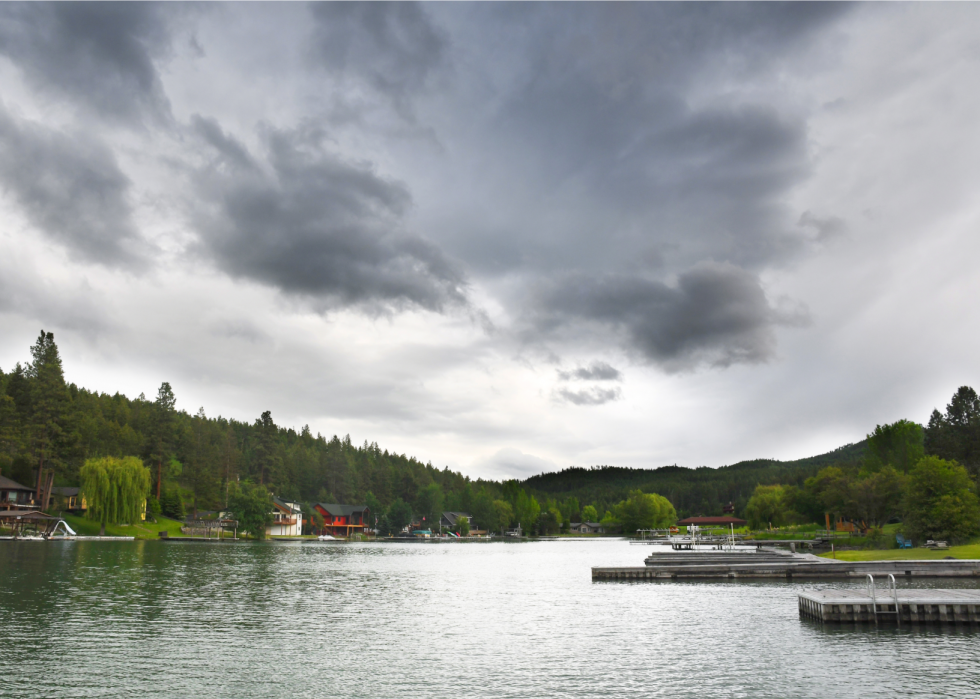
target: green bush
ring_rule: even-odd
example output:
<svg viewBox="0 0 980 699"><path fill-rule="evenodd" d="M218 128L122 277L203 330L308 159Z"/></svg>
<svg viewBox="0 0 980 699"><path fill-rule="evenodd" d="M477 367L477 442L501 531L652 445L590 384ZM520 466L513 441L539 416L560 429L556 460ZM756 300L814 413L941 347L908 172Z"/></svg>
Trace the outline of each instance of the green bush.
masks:
<svg viewBox="0 0 980 699"><path fill-rule="evenodd" d="M974 485L966 469L955 461L946 461L933 455L920 460L910 473L906 495L906 515L904 521L906 534L915 539L923 540L930 539L963 542L980 532L980 500L974 490Z"/></svg>
<svg viewBox="0 0 980 699"><path fill-rule="evenodd" d="M185 518L185 510L183 501L180 495L179 489L175 486L167 485L163 487L159 504L162 514L167 517L179 521Z"/></svg>
<svg viewBox="0 0 980 699"><path fill-rule="evenodd" d="M162 513L160 502L155 496L151 495L146 498L147 514L156 517L161 515Z"/></svg>

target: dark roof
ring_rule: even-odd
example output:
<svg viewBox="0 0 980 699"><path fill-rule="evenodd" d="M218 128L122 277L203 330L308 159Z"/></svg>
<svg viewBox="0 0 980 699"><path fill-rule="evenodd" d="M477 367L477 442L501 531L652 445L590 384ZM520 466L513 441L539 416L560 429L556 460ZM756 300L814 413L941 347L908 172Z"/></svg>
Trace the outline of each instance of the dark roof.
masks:
<svg viewBox="0 0 980 699"><path fill-rule="evenodd" d="M52 494L59 495L65 497L69 497L78 496L80 492L80 487L52 487Z"/></svg>
<svg viewBox="0 0 980 699"><path fill-rule="evenodd" d="M24 486L0 474L0 489L5 490L19 490L33 492L33 488Z"/></svg>
<svg viewBox="0 0 980 699"><path fill-rule="evenodd" d="M467 512L443 512L442 517L446 519L450 524L451 526L455 526L459 517L466 517L469 523L473 524L473 518L471 514Z"/></svg>
<svg viewBox="0 0 980 699"><path fill-rule="evenodd" d="M737 526L742 526L748 523L745 520L733 517L726 517L712 516L710 517L690 517L677 522L677 526L700 525L727 525L731 524Z"/></svg>
<svg viewBox="0 0 980 699"><path fill-rule="evenodd" d="M288 512L295 513L299 513L301 510L299 505L292 505L281 499L277 497L273 496L273 501L275 505Z"/></svg>
<svg viewBox="0 0 980 699"><path fill-rule="evenodd" d="M60 518L52 516L36 510L9 510L0 510L0 519L4 519L41 520L55 520Z"/></svg>
<svg viewBox="0 0 980 699"><path fill-rule="evenodd" d="M349 516L352 514L365 512L369 510L366 505L351 505L331 503L317 503L315 504L333 516Z"/></svg>

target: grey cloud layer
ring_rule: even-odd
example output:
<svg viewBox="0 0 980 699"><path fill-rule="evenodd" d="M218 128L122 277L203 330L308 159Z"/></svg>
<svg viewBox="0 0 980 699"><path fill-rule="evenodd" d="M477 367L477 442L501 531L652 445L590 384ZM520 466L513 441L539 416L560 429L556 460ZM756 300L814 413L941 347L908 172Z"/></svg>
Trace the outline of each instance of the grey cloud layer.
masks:
<svg viewBox="0 0 980 699"><path fill-rule="evenodd" d="M594 323L602 329L614 329L628 348L638 351L643 358L671 369L687 368L702 361L721 367L741 362L758 363L772 358L775 350L774 327L778 325L798 325L806 322L805 313L786 314L769 303L757 277L730 264L701 263L679 276L676 286L636 276L612 275L598 278L581 275L571 275L544 286L537 296L538 310L533 319L535 332L561 333L584 323Z"/></svg>
<svg viewBox="0 0 980 699"><path fill-rule="evenodd" d="M580 367L572 371L558 371L559 378L563 380L584 380L607 381L617 381L622 379L621 372L607 363L599 361L596 361L586 367Z"/></svg>
<svg viewBox="0 0 980 699"><path fill-rule="evenodd" d="M564 401L580 406L596 406L617 400L621 397L621 390L618 388L606 389L597 387L580 390L574 390L566 388L559 388L555 393L556 397Z"/></svg>
<svg viewBox="0 0 980 699"><path fill-rule="evenodd" d="M31 223L46 233L50 239L62 245L76 258L109 266L141 267L146 249L133 223L128 197L130 181L120 169L111 150L99 141L81 132L67 133L47 128L39 124L15 119L0 106L0 185L20 206Z"/></svg>
<svg viewBox="0 0 980 699"><path fill-rule="evenodd" d="M805 315L784 313L766 298L759 274L841 233L846 224L831 212L788 211L788 193L811 173L806 111L773 95L785 69L807 70L849 7L817 4L640 4L514 5L318 4L280 15L263 8L272 30L296 38L289 86L260 104L306 94L270 113L240 114L219 120L195 116L186 130L173 117L160 66L172 52L179 18L204 16L179 5L10 4L0 8L0 48L38 93L74 104L97 129L122 122L143 126L189 175L194 187L189 220L198 239L192 249L231 277L251 280L309 300L318 309L353 307L375 311L420 308L440 312L469 305L469 280L484 284L507 315L530 344L561 337L573 344L614 346L667 369L763 362L775 356L776 327L802 323ZM69 143L66 137L8 119L0 123L0 143L9 157L0 172L9 191L35 225L80 257L118 264L139 262L139 239L128 204L129 181L109 148L91 135ZM402 119L424 124L446 148L435 157L429 145L396 143L368 120L351 118L347 131L326 134L322 106L333 99L355 115L384 102ZM566 390L563 400L591 405L614 399L611 389ZM210 32L236 30L230 18L258 11L231 3L208 26ZM413 175L427 176L440 199L417 211ZM384 170L350 155L360 142L383 154ZM214 66L239 66L234 53L250 47L228 40ZM259 125L258 147L232 136ZM229 73L216 77L247 87L253 75ZM206 42L192 71L207 73L209 56ZM187 90L174 102L191 114L186 101L199 92ZM492 226L474 210L492 212ZM616 380L598 373L581 380Z"/></svg>
<svg viewBox="0 0 980 699"><path fill-rule="evenodd" d="M402 231L401 220L412 199L404 185L379 176L369 164L349 162L324 148L324 135L315 129L286 131L266 128L263 140L267 155L263 162L253 157L242 144L225 134L216 122L197 116L192 124L198 135L213 148L215 155L194 177L204 201L195 219L205 252L227 273L269 284L289 293L315 298L331 305L381 305L389 307L412 305L437 311L465 303L465 280L456 266L433 243Z"/></svg>
<svg viewBox="0 0 980 699"><path fill-rule="evenodd" d="M717 366L766 361L775 355L777 325L803 322L772 307L761 287L758 274L807 251L813 223L785 207L788 194L811 173L806 115L794 105L770 98L779 66L805 64L829 29L850 9L816 5L653 4L582 4L569 11L549 6L515 6L485 9L488 34L504 38L508 60L496 46L475 48L509 65L486 81L499 87L486 125L487 149L501 154L487 165L492 174L471 180L471 188L494 188L510 209L484 236L449 233L442 241L482 277L524 278L535 292L528 297L525 286L513 299L531 319L523 337L532 342L560 330L565 341L613 337L642 359L674 370L707 363Z"/></svg>
<svg viewBox="0 0 980 699"><path fill-rule="evenodd" d="M781 198L810 172L805 119L790 106L769 98L764 91L774 80L774 67L798 58L847 7L768 5L580 4L570 11L541 5L487 9L486 34L502 38L503 47L487 41L472 48L477 57L512 66L506 75L492 75L485 80L494 85L486 125L487 146L501 155L488 165L497 179L514 185L510 195L524 222L514 221L490 241L465 236L451 241L462 256L492 274L502 261L537 272L581 266L609 270L646 260L666 264L676 272L704 259L724 259L740 265L763 266L799 249L799 236L782 211ZM535 195L526 203L520 199L525 190ZM466 11L460 8L447 8L449 15Z"/></svg>
<svg viewBox="0 0 980 699"><path fill-rule="evenodd" d="M178 6L164 8L156 3L4 3L0 10L0 52L15 62L30 82L46 93L65 97L101 117L123 122L161 121L170 118L170 108L154 60L168 50L170 42L168 18L185 10Z"/></svg>
<svg viewBox="0 0 980 699"><path fill-rule="evenodd" d="M353 81L364 84L385 96L402 116L412 117L414 97L429 86L433 74L445 65L448 39L431 21L422 6L412 3L330 3L312 4L313 32L309 53L314 63Z"/></svg>

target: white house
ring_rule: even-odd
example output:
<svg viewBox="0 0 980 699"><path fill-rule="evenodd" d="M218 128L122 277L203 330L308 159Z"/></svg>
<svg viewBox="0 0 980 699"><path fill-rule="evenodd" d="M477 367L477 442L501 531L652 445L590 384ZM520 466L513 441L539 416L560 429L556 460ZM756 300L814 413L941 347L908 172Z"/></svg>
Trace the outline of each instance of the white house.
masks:
<svg viewBox="0 0 980 699"><path fill-rule="evenodd" d="M266 527L266 536L298 536L302 534L302 512L299 504L285 501L273 496L273 523Z"/></svg>

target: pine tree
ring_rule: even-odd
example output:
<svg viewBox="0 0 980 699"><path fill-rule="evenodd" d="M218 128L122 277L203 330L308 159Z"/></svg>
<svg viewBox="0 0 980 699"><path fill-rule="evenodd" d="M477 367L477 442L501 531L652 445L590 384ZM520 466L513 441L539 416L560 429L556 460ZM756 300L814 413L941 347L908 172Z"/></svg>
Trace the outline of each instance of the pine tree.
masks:
<svg viewBox="0 0 980 699"><path fill-rule="evenodd" d="M158 395L153 404L151 435L151 458L157 465L156 498L160 500L162 489L163 463L170 456L173 447L175 427L175 397L169 382L163 382L158 391Z"/></svg>
<svg viewBox="0 0 980 699"><path fill-rule="evenodd" d="M61 359L52 333L42 330L37 341L31 348L33 362L29 364L25 373L31 381L31 413L30 426L38 471L37 482L37 496L40 501L45 467L56 468L60 465L58 447L63 446L70 398L64 378Z"/></svg>
<svg viewBox="0 0 980 699"><path fill-rule="evenodd" d="M267 480L277 483L282 464L282 458L279 452L277 440L279 430L271 417L271 411L264 411L255 424L257 435L254 448L255 460L255 468L258 472L259 484L265 484Z"/></svg>

